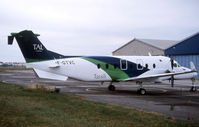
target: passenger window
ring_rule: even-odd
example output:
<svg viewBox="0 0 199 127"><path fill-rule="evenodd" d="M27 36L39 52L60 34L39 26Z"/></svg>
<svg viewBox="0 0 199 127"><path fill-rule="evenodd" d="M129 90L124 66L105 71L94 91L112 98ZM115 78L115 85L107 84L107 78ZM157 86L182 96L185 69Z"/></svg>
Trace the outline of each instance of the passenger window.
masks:
<svg viewBox="0 0 199 127"><path fill-rule="evenodd" d="M153 68L157 67L155 66L157 65L153 64Z"/></svg>
<svg viewBox="0 0 199 127"><path fill-rule="evenodd" d="M138 64L138 69L142 69L144 68L140 65L142 64Z"/></svg>
<svg viewBox="0 0 199 127"><path fill-rule="evenodd" d="M99 69L100 68L100 64L97 64L97 68Z"/></svg>
<svg viewBox="0 0 199 127"><path fill-rule="evenodd" d="M145 66L148 70L148 64L145 64Z"/></svg>
<svg viewBox="0 0 199 127"><path fill-rule="evenodd" d="M108 63L107 65L106 63L106 69L110 68L109 67Z"/></svg>
<svg viewBox="0 0 199 127"><path fill-rule="evenodd" d="M173 66L176 67L177 67L177 64L175 62Z"/></svg>
<svg viewBox="0 0 199 127"><path fill-rule="evenodd" d="M126 63L122 62L122 68L126 68Z"/></svg>
<svg viewBox="0 0 199 127"><path fill-rule="evenodd" d="M127 70L128 65L127 60L120 60L120 66L121 70Z"/></svg>

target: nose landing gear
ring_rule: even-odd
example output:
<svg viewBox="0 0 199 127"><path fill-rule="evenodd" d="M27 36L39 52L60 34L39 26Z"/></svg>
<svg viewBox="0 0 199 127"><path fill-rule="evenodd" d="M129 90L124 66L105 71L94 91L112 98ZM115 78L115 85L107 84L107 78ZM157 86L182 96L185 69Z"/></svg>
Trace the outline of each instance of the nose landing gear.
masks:
<svg viewBox="0 0 199 127"><path fill-rule="evenodd" d="M190 92L196 92L197 90L196 86L195 85L195 78L190 79L192 80L192 86L190 90Z"/></svg>

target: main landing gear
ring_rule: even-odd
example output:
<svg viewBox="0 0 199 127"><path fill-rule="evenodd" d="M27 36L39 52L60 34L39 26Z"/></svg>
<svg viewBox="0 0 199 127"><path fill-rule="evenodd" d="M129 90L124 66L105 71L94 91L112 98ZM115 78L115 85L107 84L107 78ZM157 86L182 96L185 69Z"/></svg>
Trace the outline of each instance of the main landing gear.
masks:
<svg viewBox="0 0 199 127"><path fill-rule="evenodd" d="M146 90L143 88L141 88L137 90L137 93L141 95L145 95L146 94Z"/></svg>
<svg viewBox="0 0 199 127"><path fill-rule="evenodd" d="M140 81L136 82L136 84L140 85L140 89L137 90L137 93L141 95L145 95L146 93L146 91L143 87L142 82L138 82Z"/></svg>
<svg viewBox="0 0 199 127"><path fill-rule="evenodd" d="M136 84L140 85L140 89L137 90L137 93L141 95L145 95L146 93L146 91L143 87L142 82L136 82ZM115 86L111 84L113 83L111 81L109 87L108 85L108 90L111 91L115 91Z"/></svg>
<svg viewBox="0 0 199 127"><path fill-rule="evenodd" d="M108 85L108 90L111 91L115 91L115 86L111 84L113 83L111 81L109 87Z"/></svg>

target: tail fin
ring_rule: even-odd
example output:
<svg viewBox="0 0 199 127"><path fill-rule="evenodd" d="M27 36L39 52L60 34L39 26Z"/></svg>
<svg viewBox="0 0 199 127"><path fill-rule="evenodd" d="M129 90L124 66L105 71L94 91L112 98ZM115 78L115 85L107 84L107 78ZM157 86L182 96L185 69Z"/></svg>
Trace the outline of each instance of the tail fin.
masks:
<svg viewBox="0 0 199 127"><path fill-rule="evenodd" d="M20 48L25 59L27 63L33 62L37 62L41 61L50 60L57 58L61 58L64 56L57 53L47 50L37 37L40 34L35 34L31 31L25 30L18 33L11 33L11 36L8 36L8 44L12 44L13 43L13 39L15 38Z"/></svg>

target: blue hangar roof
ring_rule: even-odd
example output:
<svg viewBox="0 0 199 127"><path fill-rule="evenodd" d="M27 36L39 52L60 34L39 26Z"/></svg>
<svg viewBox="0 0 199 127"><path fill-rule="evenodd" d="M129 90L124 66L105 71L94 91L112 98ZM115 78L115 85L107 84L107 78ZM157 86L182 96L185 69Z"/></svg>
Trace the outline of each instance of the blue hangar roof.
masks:
<svg viewBox="0 0 199 127"><path fill-rule="evenodd" d="M165 50L165 54L166 56L169 55L199 55L199 32L195 34L190 37L189 37L184 40L183 40L176 44L170 47Z"/></svg>

